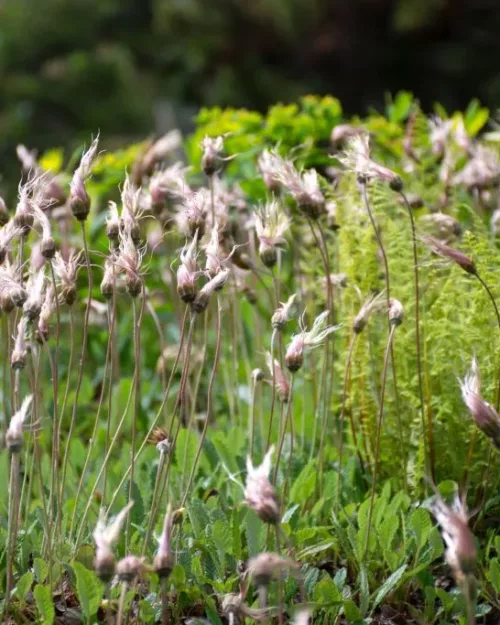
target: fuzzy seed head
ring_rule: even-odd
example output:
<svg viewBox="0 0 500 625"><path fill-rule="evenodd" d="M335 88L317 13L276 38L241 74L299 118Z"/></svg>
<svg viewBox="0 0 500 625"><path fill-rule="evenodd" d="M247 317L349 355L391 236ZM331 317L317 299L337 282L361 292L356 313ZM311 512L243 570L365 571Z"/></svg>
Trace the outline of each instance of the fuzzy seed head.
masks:
<svg viewBox="0 0 500 625"><path fill-rule="evenodd" d="M353 331L357 334L361 333L366 326L370 315L373 311L381 308L382 304L381 299L384 293L382 292L376 295L372 295L369 297L367 299L356 316L353 323Z"/></svg>
<svg viewBox="0 0 500 625"><path fill-rule="evenodd" d="M153 562L153 568L160 578L169 576L174 564L174 557L171 548L171 538L173 526L173 518L174 516L170 505L169 505L165 516L162 533L160 537L158 550Z"/></svg>
<svg viewBox="0 0 500 625"><path fill-rule="evenodd" d="M247 458L247 476L245 490L245 500L248 506L253 509L262 521L274 525L280 522L280 509L278 497L274 487L269 480L269 476L271 469L271 459L274 452L274 446L271 446L265 455L261 465L254 467L250 457Z"/></svg>
<svg viewBox="0 0 500 625"><path fill-rule="evenodd" d="M230 270L226 268L221 270L218 274L203 286L201 290L197 293L195 298L192 303L192 307L193 311L199 314L205 311L208 306L209 300L212 294L221 290L227 281L230 273Z"/></svg>
<svg viewBox="0 0 500 625"><path fill-rule="evenodd" d="M294 295L290 296L286 303L281 303L280 307L275 311L271 319L272 327L278 330L282 330L285 326L297 313L297 294L292 294Z"/></svg>
<svg viewBox="0 0 500 625"><path fill-rule="evenodd" d="M401 191L403 187L402 179L396 173L372 160L370 154L370 137L367 133L355 135L348 140L347 148L338 158L348 171L352 171L356 176L360 183L366 183L373 179L377 179L383 182L387 182L394 191Z"/></svg>
<svg viewBox="0 0 500 625"><path fill-rule="evenodd" d="M86 182L90 177L93 164L97 156L99 137L93 140L89 149L83 153L80 163L74 174L70 184L70 204L71 210L76 219L80 221L85 221L90 211L90 198L86 189Z"/></svg>
<svg viewBox="0 0 500 625"><path fill-rule="evenodd" d="M23 313L32 321L36 320L39 316L44 302L46 280L44 267L38 271L30 275L27 282L26 289L28 296L23 306Z"/></svg>
<svg viewBox="0 0 500 625"><path fill-rule="evenodd" d="M481 397L481 386L478 365L476 359L473 358L469 372L460 383L460 386L463 400L469 411L476 425L490 440L496 448L500 450L500 417L495 408Z"/></svg>
<svg viewBox="0 0 500 625"><path fill-rule="evenodd" d="M32 395L29 395L24 399L20 408L12 417L7 431L5 440L7 449L12 453L16 453L20 452L24 441L24 436L23 432L25 423L32 403Z"/></svg>
<svg viewBox="0 0 500 625"><path fill-rule="evenodd" d="M23 316L19 322L17 328L17 332L15 338L14 346L11 357L11 366L14 370L19 369L23 369L25 366L26 358L28 350L27 349L26 336L28 323L28 319Z"/></svg>
<svg viewBox="0 0 500 625"><path fill-rule="evenodd" d="M129 555L119 561L116 566L116 573L120 582L130 584L145 568L145 558L132 555Z"/></svg>
<svg viewBox="0 0 500 625"><path fill-rule="evenodd" d="M457 495L452 505L448 507L438 494L431 506L431 510L441 528L446 547L445 557L458 583L466 576L474 572L477 556L477 552L474 537L468 526L469 518L465 504Z"/></svg>
<svg viewBox="0 0 500 625"><path fill-rule="evenodd" d="M400 301L391 297L389 304L389 309L388 314L391 325L398 326L402 324L404 317L404 310L402 305Z"/></svg>
<svg viewBox="0 0 500 625"><path fill-rule="evenodd" d="M273 200L265 205L260 207L255 214L255 227L257 236L259 240L259 254L264 264L268 267L272 267L276 264L277 258L277 248L286 243L286 240L283 235L290 226L290 221L283 211L280 202Z"/></svg>
<svg viewBox="0 0 500 625"><path fill-rule="evenodd" d="M205 136L201 143L201 147L203 151L201 163L202 169L207 176L212 176L220 170L224 161L223 155L224 145L224 140L223 136L211 137Z"/></svg>
<svg viewBox="0 0 500 625"><path fill-rule="evenodd" d="M477 275L477 269L472 259L461 252L443 243L437 239L432 237L425 237L424 242L431 248L433 252L444 258L448 259L454 262L466 272L472 275Z"/></svg>
<svg viewBox="0 0 500 625"><path fill-rule="evenodd" d="M288 401L290 389L290 385L284 373L278 360L276 359L273 360L270 353L266 351L266 364L272 377L274 373L274 384L279 398L281 402L285 403Z"/></svg>
<svg viewBox="0 0 500 625"><path fill-rule="evenodd" d="M182 300L187 303L193 302L198 291L196 281L199 275L197 260L197 248L198 234L196 231L190 245L185 245L180 254L180 258L181 264L177 271L177 291Z"/></svg>
<svg viewBox="0 0 500 625"><path fill-rule="evenodd" d="M254 557L248 562L247 573L255 584L257 586L268 586L272 579L278 576L285 571L297 571L299 567L294 561L274 553L264 552Z"/></svg>

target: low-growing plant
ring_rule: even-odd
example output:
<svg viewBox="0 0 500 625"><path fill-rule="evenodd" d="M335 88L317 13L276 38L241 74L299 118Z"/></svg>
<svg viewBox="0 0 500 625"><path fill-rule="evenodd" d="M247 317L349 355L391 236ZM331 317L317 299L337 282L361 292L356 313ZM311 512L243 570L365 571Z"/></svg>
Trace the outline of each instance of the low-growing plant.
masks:
<svg viewBox="0 0 500 625"><path fill-rule="evenodd" d="M430 121L409 94L402 93L389 103L385 116L377 113L346 123L336 99L307 97L295 105L274 107L268 112L201 110L194 134L181 144L178 132L113 153L101 149L99 136L62 171L63 155L52 151L38 158L22 145L17 150L24 169L14 210L1 203L0 258L1 334L5 352L1 376L3 452L0 456L0 473L6 486L0 498L0 575L4 621L53 623L73 618L86 623L270 622L319 623L468 623L499 615L500 551L494 521L499 508L497 465L500 393L498 291L496 280L500 159L495 132L478 136L488 117L476 102L449 117L439 106Z"/></svg>

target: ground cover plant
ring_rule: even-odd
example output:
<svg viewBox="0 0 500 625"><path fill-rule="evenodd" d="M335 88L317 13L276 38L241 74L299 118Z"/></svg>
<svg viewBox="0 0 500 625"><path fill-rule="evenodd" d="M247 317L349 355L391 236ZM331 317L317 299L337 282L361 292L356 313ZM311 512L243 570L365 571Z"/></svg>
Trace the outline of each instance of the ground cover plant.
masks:
<svg viewBox="0 0 500 625"><path fill-rule="evenodd" d="M497 210L500 163L497 132L486 125L490 114L473 101L464 113L424 115L410 95L403 92L387 103L387 111L347 122L336 99L307 97L294 105L273 107L266 115L244 110L202 110L194 133L183 142L177 132L118 151L102 150L100 136L71 156L54 149L37 157L30 146L17 149L23 172L17 197L1 203L0 256L2 435L0 513L1 612L6 623L370 623L496 623L499 617L500 559L498 472L500 378L497 268L500 215Z"/></svg>

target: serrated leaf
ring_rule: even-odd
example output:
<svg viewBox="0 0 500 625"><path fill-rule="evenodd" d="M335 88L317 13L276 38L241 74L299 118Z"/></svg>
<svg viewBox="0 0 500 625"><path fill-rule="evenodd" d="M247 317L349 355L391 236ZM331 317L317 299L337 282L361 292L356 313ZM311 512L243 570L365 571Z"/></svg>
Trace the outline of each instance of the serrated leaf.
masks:
<svg viewBox="0 0 500 625"><path fill-rule="evenodd" d="M312 567L308 568L304 576L304 585L307 595L309 596L312 594L320 576L320 570L316 568Z"/></svg>
<svg viewBox="0 0 500 625"><path fill-rule="evenodd" d="M246 529L246 534L249 556L251 557L260 553L260 548L262 540L263 527L262 523L253 510L249 509L248 508L245 521Z"/></svg>
<svg viewBox="0 0 500 625"><path fill-rule="evenodd" d="M85 618L89 620L96 614L103 594L103 589L94 572L88 569L78 562L74 562L73 567L76 578L76 586L82 612Z"/></svg>
<svg viewBox="0 0 500 625"><path fill-rule="evenodd" d="M15 590L15 594L21 603L24 603L25 598L31 588L34 580L34 575L32 571L27 571L18 581Z"/></svg>
<svg viewBox="0 0 500 625"><path fill-rule="evenodd" d="M430 516L428 511L422 508L418 508L412 512L409 519L408 526L409 530L413 532L415 539L417 549L421 549L428 541L429 536L433 526Z"/></svg>
<svg viewBox="0 0 500 625"><path fill-rule="evenodd" d="M188 513L195 537L200 538L205 535L205 528L210 525L210 519L205 505L200 499L193 498L188 507Z"/></svg>
<svg viewBox="0 0 500 625"><path fill-rule="evenodd" d="M290 502L303 504L306 501L312 496L315 490L317 477L317 473L314 461L306 465L295 481L290 492Z"/></svg>
<svg viewBox="0 0 500 625"><path fill-rule="evenodd" d="M48 586L44 586L41 584L37 584L33 592L35 599L37 609L43 625L53 625L55 617L55 609L53 603L51 590Z"/></svg>
<svg viewBox="0 0 500 625"><path fill-rule="evenodd" d="M129 513L130 520L132 524L140 526L144 521L144 506L143 499L141 493L135 479L132 485L131 498L134 502L134 504L131 509ZM130 486L130 480L127 480L124 485L124 491L123 491L127 501L129 500Z"/></svg>
<svg viewBox="0 0 500 625"><path fill-rule="evenodd" d="M402 579L407 568L407 565L405 564L398 569L391 575L389 577L379 589L375 595L374 601L372 607L372 611L378 606L389 593L395 590Z"/></svg>
<svg viewBox="0 0 500 625"><path fill-rule="evenodd" d="M500 562L498 558L494 558L490 560L487 576L493 587L496 593L500 593Z"/></svg>

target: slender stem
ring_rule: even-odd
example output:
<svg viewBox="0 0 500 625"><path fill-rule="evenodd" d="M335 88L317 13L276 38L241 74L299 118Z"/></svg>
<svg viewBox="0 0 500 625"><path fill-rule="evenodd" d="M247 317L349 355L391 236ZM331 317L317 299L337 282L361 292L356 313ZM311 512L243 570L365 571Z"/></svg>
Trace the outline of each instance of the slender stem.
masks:
<svg viewBox="0 0 500 625"><path fill-rule="evenodd" d="M155 502L157 499L159 488L167 455L161 452L155 479L155 483L154 487L151 501ZM149 516L149 520L147 529L143 544L141 555L144 556L146 552L150 538L152 530L153 508L151 508L151 512Z"/></svg>
<svg viewBox="0 0 500 625"><path fill-rule="evenodd" d="M274 475L273 480L273 484L276 485L277 478L280 460L281 458L283 447L287 426L291 416L291 411L293 391L295 376L296 375L292 374L290 383L289 390L285 420L281 427L281 432L278 449L278 453L276 458Z"/></svg>
<svg viewBox="0 0 500 625"><path fill-rule="evenodd" d="M256 404L257 386L258 382L254 377L252 385L251 405L250 418L249 428L250 448L250 457L253 458L254 447L255 429L255 420Z"/></svg>
<svg viewBox="0 0 500 625"><path fill-rule="evenodd" d="M371 209L366 183L359 183L362 198L374 232L383 262L384 266L386 289L387 312L389 311L391 295L390 276L388 260L385 248ZM406 457L407 459L406 445L402 433L401 415L394 354L392 343L390 352L392 375L394 388L395 406L396 417L398 422L398 430L400 437L400 442L402 451L403 475L403 482L406 491ZM424 454L427 459L425 429L425 422L423 410L423 403L421 403L421 412ZM390 323L388 318L388 325L390 330Z"/></svg>
<svg viewBox="0 0 500 625"><path fill-rule="evenodd" d="M212 409L212 402L213 386L220 355L221 333L221 304L219 295L217 292L217 316L216 339L216 345L214 359L207 392L207 404L206 417L200 440L196 454L191 471L188 483L182 500L181 507L184 507L188 495L192 484L197 466L209 426Z"/></svg>
<svg viewBox="0 0 500 625"><path fill-rule="evenodd" d="M57 491L59 467L60 426L60 416L58 412L58 402L59 352L60 330L60 311L57 291L55 274L52 260L49 262L55 302L56 314L55 348L54 355L54 370L55 374L52 381L53 387L53 427L52 454L53 460L52 465L53 469L52 471L53 491L56 502L57 500ZM56 532L60 535L61 505L58 501L56 513Z"/></svg>
<svg viewBox="0 0 500 625"><path fill-rule="evenodd" d="M168 606L167 585L168 581L168 577L163 575L160 582L161 592L162 616L162 625L168 625L169 621Z"/></svg>
<svg viewBox="0 0 500 625"><path fill-rule="evenodd" d="M14 584L14 577L13 572L17 538L17 532L19 508L19 482L20 460L20 452L11 453L10 479L9 484L9 506L7 547L7 575L5 601L5 610L4 614L7 615L11 592Z"/></svg>
<svg viewBox="0 0 500 625"><path fill-rule="evenodd" d="M271 337L271 343L270 347L271 357L272 384L271 406L270 413L268 431L266 446L266 453L268 449L269 449L272 431L272 427L274 411L275 400L276 394L276 376L275 372L274 349L275 341L278 330L274 327Z"/></svg>
<svg viewBox="0 0 500 625"><path fill-rule="evenodd" d="M173 380L176 372L179 359L183 348L185 336L185 329L187 317L189 310L187 306L184 315L179 346L169 379L168 385L159 408L147 434L137 452L135 460L137 463L137 460L148 443L150 437L160 418L169 396ZM109 508L112 507L117 495L121 490L130 472L130 465L126 470L117 488L116 488L109 504ZM194 324L194 315L191 320L187 341L188 345L186 349L186 358L188 359L187 353L190 349ZM169 427L170 431L168 437L170 436L172 426Z"/></svg>
<svg viewBox="0 0 500 625"><path fill-rule="evenodd" d="M347 399L347 389L351 366L352 357L357 336L357 334L353 333L350 341L345 368L343 390L341 409L339 424L339 436L338 459L337 495L336 500L337 511L341 501L342 479L343 446L344 436L344 424ZM357 444L355 436L355 431L352 427L353 441L357 450Z"/></svg>
<svg viewBox="0 0 500 625"><path fill-rule="evenodd" d="M422 423L425 424L424 393L423 389L422 374L421 342L420 337L420 299L419 282L418 259L417 240L415 222L412 210L405 193L402 190L400 193L405 204L410 221L412 236L413 265L414 275L415 305L415 339L417 355L417 369L419 392L420 408ZM435 456L432 414L428 410L427 419L427 430L429 453L429 458L428 460L431 479L435 481ZM425 441L425 432L423 432L424 436Z"/></svg>
<svg viewBox="0 0 500 625"><path fill-rule="evenodd" d="M498 326L500 331L500 313L493 294L491 290L487 284L481 276L476 272L476 277L481 284L484 288L493 306ZM500 409L500 374L497 387L496 406L497 413Z"/></svg>
<svg viewBox="0 0 500 625"><path fill-rule="evenodd" d="M114 349L113 351L116 317L116 305L117 301L116 292L116 286L113 282L113 287L111 307L111 312L108 302L108 330L111 344L110 346L111 352L109 378L109 388L107 402L106 438L105 447L105 455L109 448L111 437L111 427L113 403L113 388L115 368L115 364ZM103 498L103 503L107 501L108 466L106 466L103 477L103 484L102 488ZM113 266L113 273L114 271L114 264ZM105 385L105 378L103 381Z"/></svg>
<svg viewBox="0 0 500 625"><path fill-rule="evenodd" d="M124 612L125 600L128 586L127 582L122 582L120 595L118 612L117 616L116 625L122 625Z"/></svg>
<svg viewBox="0 0 500 625"><path fill-rule="evenodd" d="M140 365L140 327L145 301L144 286L142 286L141 312L138 318L136 298L132 298L133 311L134 359L135 365L134 369L133 392L133 407L132 430L131 459L128 501L132 501L133 495L135 461L137 430L137 425L139 401ZM128 547L130 543L131 519L130 515L127 516L126 530L125 551L128 552Z"/></svg>
<svg viewBox="0 0 500 625"><path fill-rule="evenodd" d="M70 352L68 364L68 369L65 390L60 412L60 416L61 422L64 417L68 397L71 384L71 378L74 356L74 318L73 309L71 306L69 310L70 326ZM71 438L72 430L71 423L70 426L67 439L62 463L61 476L61 494L64 488L66 472L66 466L68 461L69 445Z"/></svg>
<svg viewBox="0 0 500 625"><path fill-rule="evenodd" d="M88 289L87 303L84 318L82 341L82 346L80 354L74 400L73 401L72 412L67 445L69 445L71 436L75 425L78 405L79 395L83 378L85 360L87 348L88 333L88 329L92 296L93 281L86 235L85 222L81 221L82 240L83 244L86 267L87 271ZM72 524L73 527L77 506L77 502L75 501ZM64 488L63 483L60 488Z"/></svg>
<svg viewBox="0 0 500 625"><path fill-rule="evenodd" d="M379 410L376 437L375 455L373 467L370 501L366 534L366 540L363 560L366 559L368 552L374 503L378 469L380 450L380 445L384 408L384 400L385 396L388 362L396 325L391 325L391 327L385 352L383 369Z"/></svg>

